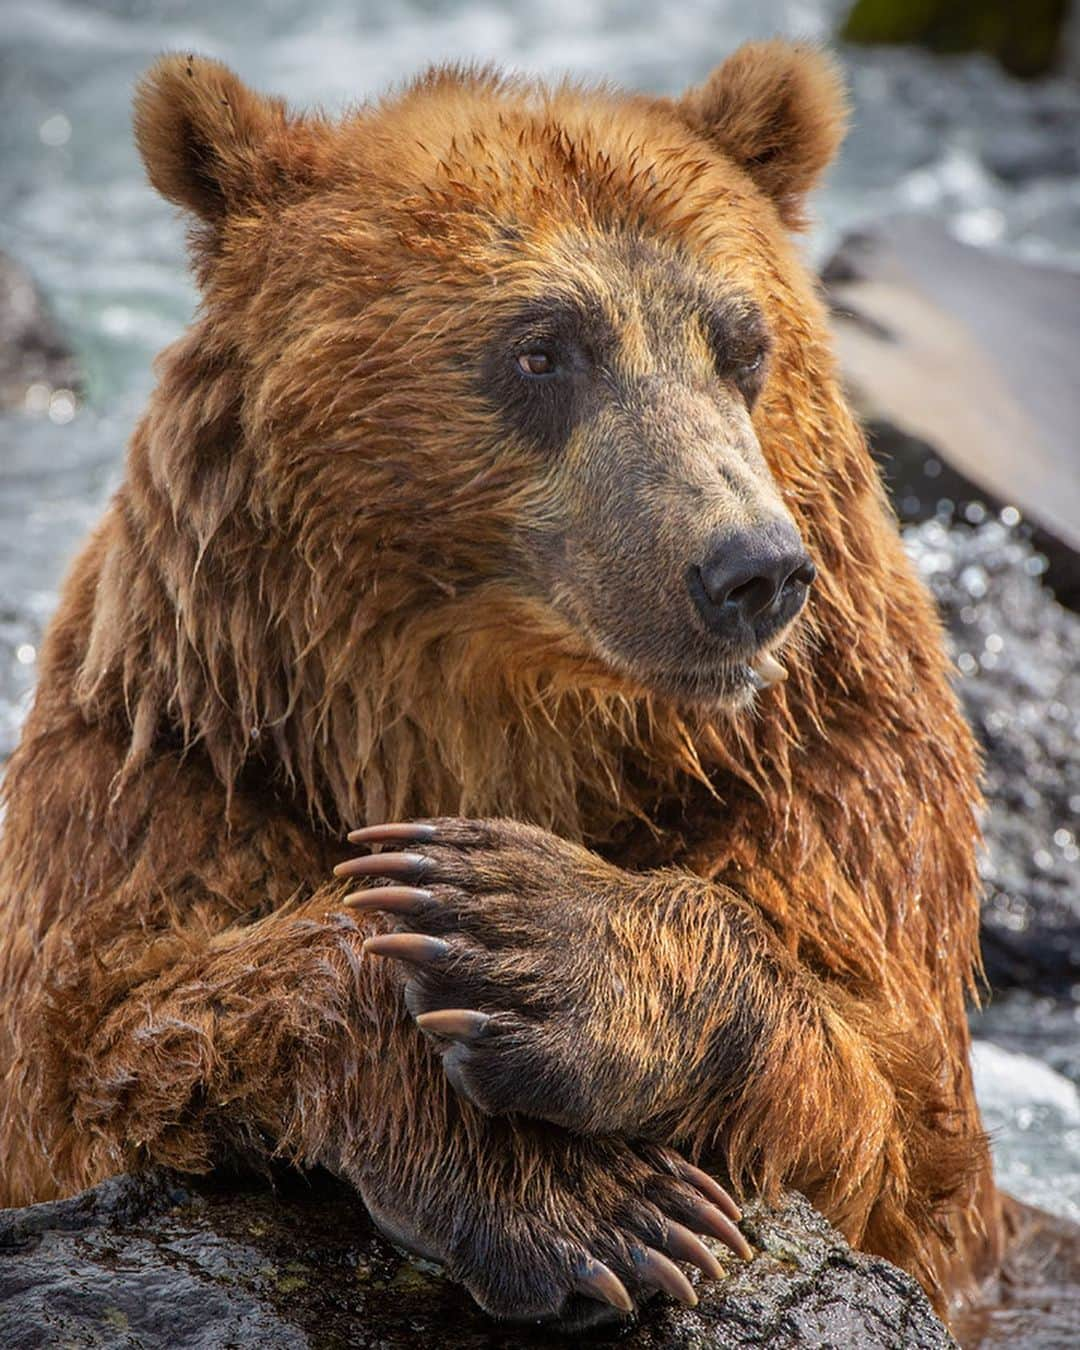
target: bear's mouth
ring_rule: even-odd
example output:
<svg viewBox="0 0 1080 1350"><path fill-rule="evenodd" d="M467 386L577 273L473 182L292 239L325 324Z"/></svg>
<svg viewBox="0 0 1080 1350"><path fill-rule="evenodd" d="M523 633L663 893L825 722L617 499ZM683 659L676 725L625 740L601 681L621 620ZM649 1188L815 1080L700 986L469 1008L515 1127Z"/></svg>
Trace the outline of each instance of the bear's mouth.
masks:
<svg viewBox="0 0 1080 1350"><path fill-rule="evenodd" d="M788 677L787 668L771 653L763 653L743 662L724 667L717 671L709 672L716 682L712 699L705 698L734 712L748 707L755 697L784 682Z"/></svg>
<svg viewBox="0 0 1080 1350"><path fill-rule="evenodd" d="M704 665L693 665L655 669L646 675L638 674L652 693L681 702L734 712L747 708L758 694L763 693L785 681L789 675L786 668L771 651L740 660Z"/></svg>
<svg viewBox="0 0 1080 1350"><path fill-rule="evenodd" d="M583 664L577 664L576 676L585 684L598 688L610 687L608 680L612 677L637 696L647 695L715 711L738 712L751 706L757 694L765 694L788 679L788 672L782 657L795 624L791 619L780 625L769 625L770 631L753 635L758 640L721 646L719 652L691 632L692 641L680 652L680 644L652 644L643 652L627 651L623 643L605 637L598 625L575 625L574 651L581 654L582 628L586 628L589 653Z"/></svg>

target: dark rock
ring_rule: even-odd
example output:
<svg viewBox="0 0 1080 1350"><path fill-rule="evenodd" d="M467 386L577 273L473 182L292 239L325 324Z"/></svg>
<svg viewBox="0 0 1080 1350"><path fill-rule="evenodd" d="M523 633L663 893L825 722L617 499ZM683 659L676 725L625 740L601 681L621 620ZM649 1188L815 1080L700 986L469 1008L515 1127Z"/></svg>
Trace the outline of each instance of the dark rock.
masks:
<svg viewBox="0 0 1080 1350"><path fill-rule="evenodd" d="M13 259L0 253L0 412L26 409L28 390L41 385L40 398L31 401L43 411L49 408L50 395L57 390L77 392L81 384L78 363L49 313L32 279Z"/></svg>
<svg viewBox="0 0 1080 1350"><path fill-rule="evenodd" d="M874 433L873 443L894 483L894 495L902 517L925 520L940 499L1016 507L1038 532L1035 545L1051 560L1049 580L1061 597L1080 604L1080 440L1076 432L1076 372L1080 365L1080 274L1029 265L956 242L939 222L907 216L847 237L822 273L833 307L838 356L855 403Z"/></svg>
<svg viewBox="0 0 1080 1350"><path fill-rule="evenodd" d="M907 548L936 597L948 628L965 710L985 750L985 788L990 809L985 824L983 951L988 979L993 989L1024 988L1034 994L1067 998L1080 979L1080 759L1076 752L1080 731L1080 617L1058 603L1039 579L1046 562L1020 533L992 519L974 527L930 521L906 531Z"/></svg>
<svg viewBox="0 0 1080 1350"><path fill-rule="evenodd" d="M377 1236L355 1194L325 1175L282 1175L275 1189L255 1180L179 1178L163 1171L112 1180L71 1200L0 1212L0 1344L18 1350L60 1346L138 1347L142 1350L219 1350L223 1347L313 1348L442 1346L494 1350L590 1343L619 1345L631 1350L727 1350L735 1347L940 1350L954 1345L915 1282L884 1261L855 1253L801 1197L791 1196L780 1212L750 1208L744 1227L760 1253L748 1266L726 1259L729 1278L714 1284L698 1282L699 1306L692 1311L658 1298L633 1326L569 1339L542 1327L515 1328L492 1322L430 1263L405 1256Z"/></svg>
<svg viewBox="0 0 1080 1350"><path fill-rule="evenodd" d="M981 520L1016 508L955 468L936 447L888 422L869 421L865 424L872 452L882 472L901 524L914 524L951 515L958 521ZM1055 598L1071 609L1080 612L1080 553L1054 533L1029 520L1019 522L1019 532L1041 561L1043 583Z"/></svg>

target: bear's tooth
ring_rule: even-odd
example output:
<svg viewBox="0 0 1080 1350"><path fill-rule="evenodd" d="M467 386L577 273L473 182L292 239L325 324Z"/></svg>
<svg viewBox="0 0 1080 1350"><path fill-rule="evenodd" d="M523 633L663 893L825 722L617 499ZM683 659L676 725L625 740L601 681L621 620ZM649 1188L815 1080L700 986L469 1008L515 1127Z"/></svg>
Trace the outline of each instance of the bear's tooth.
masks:
<svg viewBox="0 0 1080 1350"><path fill-rule="evenodd" d="M752 663L752 669L761 683L760 687L766 688L787 680L787 671L783 665L771 655L765 654Z"/></svg>

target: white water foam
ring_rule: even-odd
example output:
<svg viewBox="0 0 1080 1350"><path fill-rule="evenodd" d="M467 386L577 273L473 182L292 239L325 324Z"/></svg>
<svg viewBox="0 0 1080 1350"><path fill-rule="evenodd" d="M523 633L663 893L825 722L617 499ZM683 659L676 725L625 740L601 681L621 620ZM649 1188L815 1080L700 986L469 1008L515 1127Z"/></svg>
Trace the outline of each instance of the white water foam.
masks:
<svg viewBox="0 0 1080 1350"><path fill-rule="evenodd" d="M1080 1092L1075 1084L1041 1061L979 1039L973 1043L972 1060L977 1095L992 1142L998 1185L1030 1203L1080 1223Z"/></svg>

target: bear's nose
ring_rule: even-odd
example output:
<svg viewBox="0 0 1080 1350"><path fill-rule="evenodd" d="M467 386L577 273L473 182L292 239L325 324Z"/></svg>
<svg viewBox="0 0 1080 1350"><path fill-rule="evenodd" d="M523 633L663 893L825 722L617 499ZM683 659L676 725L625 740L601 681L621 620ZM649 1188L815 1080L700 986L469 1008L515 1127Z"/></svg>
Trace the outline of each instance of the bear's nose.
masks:
<svg viewBox="0 0 1080 1350"><path fill-rule="evenodd" d="M706 560L691 571L690 588L702 616L714 632L729 633L764 616L786 623L798 612L816 575L816 568L806 552L795 528L786 522L776 522L760 529L738 531L725 536Z"/></svg>

